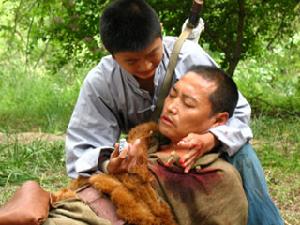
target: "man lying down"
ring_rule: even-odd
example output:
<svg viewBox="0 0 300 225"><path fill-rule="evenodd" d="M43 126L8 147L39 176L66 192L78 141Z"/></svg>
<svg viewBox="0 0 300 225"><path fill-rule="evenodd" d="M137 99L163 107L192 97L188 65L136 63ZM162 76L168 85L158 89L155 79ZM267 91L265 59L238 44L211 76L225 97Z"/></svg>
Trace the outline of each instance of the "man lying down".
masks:
<svg viewBox="0 0 300 225"><path fill-rule="evenodd" d="M174 85L166 99L158 125L151 132L151 141L147 140L148 162L148 167L155 181L153 186L160 198L167 203L177 224L183 225L216 224L235 224L239 225L247 223L247 214L248 206L241 179L239 174L233 166L222 159L222 155L217 148L194 162L192 168L188 173L183 168L180 158L190 150L180 148L178 142L183 140L188 144L191 136L207 132L208 128L224 125L232 115L238 98L237 88L233 80L220 69L203 66L194 66L178 81ZM128 218L122 218L117 214L106 216L100 212L100 217L89 207L76 197L56 203L44 225L65 224L128 224ZM135 141L132 133L130 143L119 155L118 144L112 155L107 171L110 176L118 176L118 173L131 173L138 164L142 162L143 141L140 137L144 131L149 133L145 124L134 132L140 138ZM70 206L76 203L75 212ZM141 219L138 224L148 224ZM105 211L113 209L107 205L108 209L99 209ZM126 210L130 211L131 207L125 205ZM163 224L157 221L149 224ZM135 200L139 201L144 197L140 197ZM117 212L122 205L116 207ZM135 187L135 193L140 188ZM82 206L79 210L77 204ZM112 197L111 193L106 196ZM90 183L95 182L94 178Z"/></svg>
<svg viewBox="0 0 300 225"><path fill-rule="evenodd" d="M218 148L189 163L193 165L187 172L181 157L194 149L180 148L181 144L194 146L191 142L197 135L207 131L213 127L224 125L232 115L238 99L238 92L234 81L220 69L203 66L194 66L178 81L174 84L164 103L163 109L158 124L151 122L140 125L130 131L128 135L128 146L119 154L119 144L116 145L105 173L98 173L86 178L81 177L73 181L73 187L65 189L53 194L49 213L42 224L47 225L121 225L126 224L149 225L202 225L242 225L247 223L248 211L248 204L239 173L232 165L222 159L222 154ZM5 207L0 210L0 214L5 211Z"/></svg>

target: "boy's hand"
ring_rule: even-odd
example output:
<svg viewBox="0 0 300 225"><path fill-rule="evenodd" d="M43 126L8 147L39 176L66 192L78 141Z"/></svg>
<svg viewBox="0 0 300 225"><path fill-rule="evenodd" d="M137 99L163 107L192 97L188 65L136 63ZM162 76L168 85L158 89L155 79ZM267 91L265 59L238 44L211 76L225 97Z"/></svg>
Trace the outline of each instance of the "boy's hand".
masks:
<svg viewBox="0 0 300 225"><path fill-rule="evenodd" d="M132 144L128 143L128 144L120 154L119 153L119 144L116 144L107 167L107 171L111 174L122 173L130 172L131 168L132 168L140 163L142 159L142 154L143 154L142 150L137 146L141 143L139 139Z"/></svg>
<svg viewBox="0 0 300 225"><path fill-rule="evenodd" d="M201 134L190 133L187 137L184 138L177 144L178 148L182 148L189 149L189 152L187 153L179 159L179 162L183 168L185 168L184 172L187 174L198 158L199 158L206 153L210 151L217 145L218 141L216 137L212 134L212 133L208 132L207 133Z"/></svg>

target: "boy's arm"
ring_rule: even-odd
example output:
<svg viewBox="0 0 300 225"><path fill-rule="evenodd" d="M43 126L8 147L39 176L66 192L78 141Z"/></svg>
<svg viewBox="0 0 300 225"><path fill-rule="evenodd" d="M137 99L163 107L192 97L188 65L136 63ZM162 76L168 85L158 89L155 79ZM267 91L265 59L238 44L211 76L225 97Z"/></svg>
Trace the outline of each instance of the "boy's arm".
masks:
<svg viewBox="0 0 300 225"><path fill-rule="evenodd" d="M214 134L221 144L221 149L226 152L231 156L235 154L242 146L250 140L253 136L251 129L249 126L251 111L250 105L247 100L246 100L239 91L239 97L238 102L233 115L229 120L226 125L224 125L210 129L210 132Z"/></svg>
<svg viewBox="0 0 300 225"><path fill-rule="evenodd" d="M99 170L98 160L100 155L105 157L105 153L109 157L108 151L113 152L113 146L119 136L120 132L119 126L110 106L106 104L104 100L99 97L100 95L99 90L105 89L102 83L92 77L92 79L86 79L83 84L75 107L70 120L67 131L66 144L66 163L68 176L75 178L79 175L88 175Z"/></svg>

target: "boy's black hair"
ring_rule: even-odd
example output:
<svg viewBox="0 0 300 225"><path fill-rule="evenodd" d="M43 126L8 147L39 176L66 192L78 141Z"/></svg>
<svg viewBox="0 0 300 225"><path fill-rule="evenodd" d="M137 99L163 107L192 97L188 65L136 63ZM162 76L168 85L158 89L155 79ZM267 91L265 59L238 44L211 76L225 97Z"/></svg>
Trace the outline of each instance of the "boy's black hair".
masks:
<svg viewBox="0 0 300 225"><path fill-rule="evenodd" d="M204 66L197 66L199 65L190 67L187 72L195 72L204 79L211 82L215 83L217 86L216 90L209 96L209 99L212 104L212 113L228 112L230 117L232 116L238 100L238 90L236 85L232 78L222 70L218 68L214 67Z"/></svg>
<svg viewBox="0 0 300 225"><path fill-rule="evenodd" d="M111 54L127 51L141 51L154 41L157 37L161 37L161 28L158 16L154 9L143 0L116 0L111 3L103 12L100 18L100 34L103 45Z"/></svg>

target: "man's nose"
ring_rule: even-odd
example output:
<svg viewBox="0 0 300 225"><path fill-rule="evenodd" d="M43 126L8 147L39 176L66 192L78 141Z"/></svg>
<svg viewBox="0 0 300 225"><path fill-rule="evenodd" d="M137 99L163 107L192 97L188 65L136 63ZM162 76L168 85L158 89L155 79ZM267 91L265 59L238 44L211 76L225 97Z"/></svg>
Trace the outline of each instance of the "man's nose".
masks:
<svg viewBox="0 0 300 225"><path fill-rule="evenodd" d="M168 111L172 113L172 114L176 114L178 111L177 107L177 103L176 99L173 99L170 103L169 101L168 110Z"/></svg>

